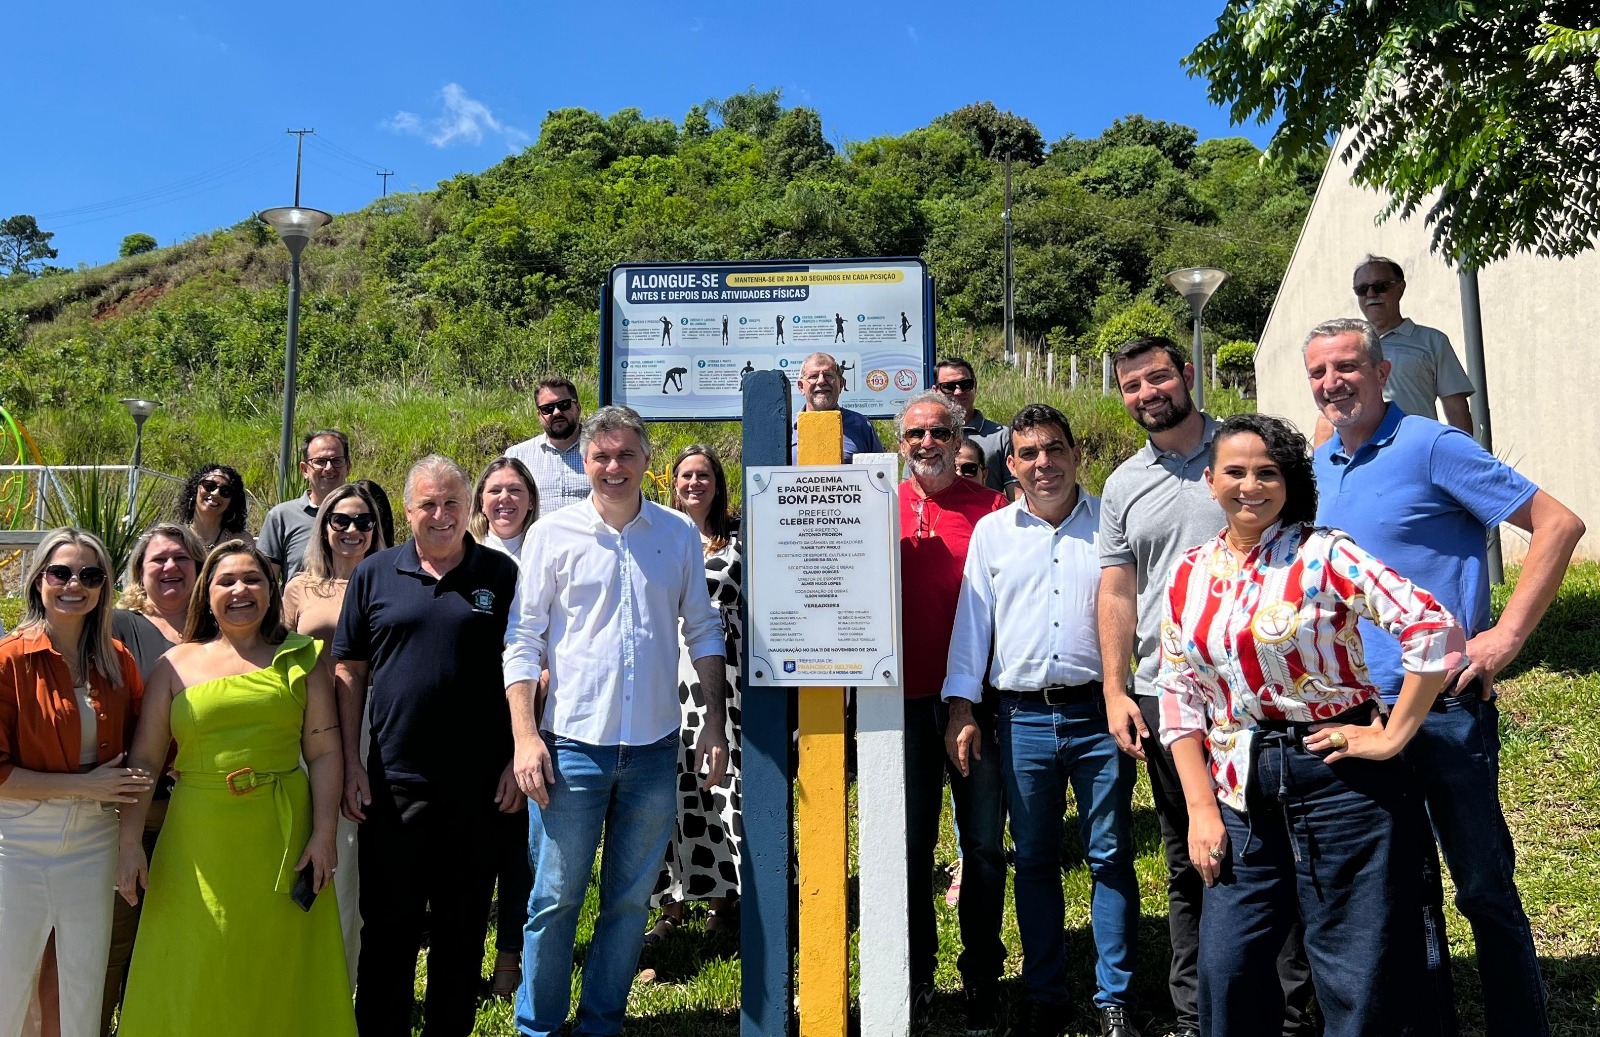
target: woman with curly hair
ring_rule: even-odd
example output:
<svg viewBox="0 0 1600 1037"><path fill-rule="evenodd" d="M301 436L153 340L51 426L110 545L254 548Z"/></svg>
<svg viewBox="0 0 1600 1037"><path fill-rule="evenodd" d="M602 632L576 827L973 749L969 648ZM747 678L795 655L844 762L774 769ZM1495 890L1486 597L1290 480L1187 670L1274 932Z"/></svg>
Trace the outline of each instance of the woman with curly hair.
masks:
<svg viewBox="0 0 1600 1037"><path fill-rule="evenodd" d="M226 540L238 539L254 544L254 539L246 529L247 503L243 481L236 469L225 465L207 464L195 470L185 482L179 506L179 520L192 531L207 552Z"/></svg>

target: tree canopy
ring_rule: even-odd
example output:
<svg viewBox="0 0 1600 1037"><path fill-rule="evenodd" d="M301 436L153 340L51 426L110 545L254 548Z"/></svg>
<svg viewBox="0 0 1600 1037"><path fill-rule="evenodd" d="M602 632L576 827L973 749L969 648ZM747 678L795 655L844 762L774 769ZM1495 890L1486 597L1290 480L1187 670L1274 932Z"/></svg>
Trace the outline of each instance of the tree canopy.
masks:
<svg viewBox="0 0 1600 1037"><path fill-rule="evenodd" d="M1521 249L1558 257L1590 249L1600 228L1600 81L1592 71L1599 12L1592 0L1500 0L1494 3L1389 3L1324 0L1229 0L1212 33L1185 59L1190 72L1209 78L1211 100L1228 106L1235 122L1281 120L1269 147L1269 156L1282 163L1317 152L1336 133L1351 131L1342 155L1356 182L1385 191L1392 197L1382 217L1423 211L1435 251L1473 268ZM1567 27L1566 34L1552 32L1550 23Z"/></svg>
<svg viewBox="0 0 1600 1037"><path fill-rule="evenodd" d="M31 215L19 214L0 220L0 265L4 265L12 276L25 276L33 273L33 265L57 257L58 251L48 244L55 234L41 230L35 217Z"/></svg>

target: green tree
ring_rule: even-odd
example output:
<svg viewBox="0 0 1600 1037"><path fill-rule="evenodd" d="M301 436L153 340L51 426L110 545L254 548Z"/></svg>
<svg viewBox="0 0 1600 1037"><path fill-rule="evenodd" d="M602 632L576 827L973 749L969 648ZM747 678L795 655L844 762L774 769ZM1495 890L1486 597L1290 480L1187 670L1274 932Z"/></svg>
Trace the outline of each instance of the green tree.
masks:
<svg viewBox="0 0 1600 1037"><path fill-rule="evenodd" d="M1210 99L1229 108L1233 121L1278 122L1268 154L1281 163L1310 154L1337 132L1351 130L1341 155L1356 182L1391 195L1382 217L1423 211L1435 250L1475 268L1519 249L1557 257L1586 251L1600 231L1600 170L1592 128L1600 124L1600 80L1585 67L1594 55L1581 47L1549 48L1533 59L1550 22L1584 33L1600 24L1594 0L1501 0L1495 3L1340 3L1297 0L1229 0L1212 33L1184 61L1192 74L1208 77Z"/></svg>
<svg viewBox="0 0 1600 1037"><path fill-rule="evenodd" d="M801 106L785 111L774 123L766 141L763 152L763 163L771 175L787 180L819 164L828 162L834 156L834 149L824 136L820 117L815 111Z"/></svg>
<svg viewBox="0 0 1600 1037"><path fill-rule="evenodd" d="M124 258L138 255L155 250L158 246L157 240L152 236L146 233L139 232L125 236L121 243L119 250L119 255Z"/></svg>
<svg viewBox="0 0 1600 1037"><path fill-rule="evenodd" d="M1036 165L1044 160L1044 143L1041 133L1032 121L1008 111L1001 111L989 100L965 106L935 119L935 125L947 127L970 137L985 157L998 160L1010 154L1013 160Z"/></svg>
<svg viewBox="0 0 1600 1037"><path fill-rule="evenodd" d="M1132 114L1115 120L1101 135L1100 140L1106 147L1129 146L1146 146L1155 148L1177 169L1187 169L1195 158L1197 130L1181 124L1150 119L1140 114Z"/></svg>
<svg viewBox="0 0 1600 1037"><path fill-rule="evenodd" d="M1098 331L1095 344L1097 353L1111 352L1130 340L1141 337L1159 337L1174 338L1177 334L1177 326L1172 314L1154 302L1147 300L1138 300L1109 320Z"/></svg>
<svg viewBox="0 0 1600 1037"><path fill-rule="evenodd" d="M42 231L33 215L19 214L0 220L0 265L8 266L10 275L31 275L33 264L58 257L58 250L48 245L55 233Z"/></svg>
<svg viewBox="0 0 1600 1037"><path fill-rule="evenodd" d="M753 86L744 92L719 100L709 100L705 106L708 111L719 116L725 128L759 138L765 138L778 121L783 111L781 104L781 91L777 88L759 92Z"/></svg>

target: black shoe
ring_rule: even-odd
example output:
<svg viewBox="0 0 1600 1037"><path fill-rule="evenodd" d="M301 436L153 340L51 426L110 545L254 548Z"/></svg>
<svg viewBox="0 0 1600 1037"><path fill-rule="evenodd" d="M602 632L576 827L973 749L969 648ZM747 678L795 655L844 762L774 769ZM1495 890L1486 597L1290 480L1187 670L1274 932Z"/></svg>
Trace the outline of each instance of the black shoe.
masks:
<svg viewBox="0 0 1600 1037"><path fill-rule="evenodd" d="M1006 1037L1009 1029L1001 1025L999 1018L999 997L997 984L993 982L983 982L970 984L965 989L966 1037Z"/></svg>
<svg viewBox="0 0 1600 1037"><path fill-rule="evenodd" d="M1196 1025L1179 1025L1173 1032L1172 1037L1201 1037L1200 1030Z"/></svg>
<svg viewBox="0 0 1600 1037"><path fill-rule="evenodd" d="M1099 1007L1100 1023L1100 1030L1102 1037L1141 1037L1138 1030L1129 1019L1127 1009L1121 1006L1107 1005Z"/></svg>
<svg viewBox="0 0 1600 1037"><path fill-rule="evenodd" d="M926 1032L930 1023L931 1011L935 990L934 984L917 984L912 987L910 1011L910 1032L914 1035Z"/></svg>
<svg viewBox="0 0 1600 1037"><path fill-rule="evenodd" d="M1065 1007L1059 1004L1040 1002L1029 999L1017 1003L1012 1022L1011 1037L1059 1037L1065 1030Z"/></svg>

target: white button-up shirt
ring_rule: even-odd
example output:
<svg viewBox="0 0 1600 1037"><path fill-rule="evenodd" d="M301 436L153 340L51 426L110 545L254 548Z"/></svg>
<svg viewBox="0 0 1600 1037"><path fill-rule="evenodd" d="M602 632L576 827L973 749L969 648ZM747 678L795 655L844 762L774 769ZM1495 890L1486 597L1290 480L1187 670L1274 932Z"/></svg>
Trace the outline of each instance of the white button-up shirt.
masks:
<svg viewBox="0 0 1600 1037"><path fill-rule="evenodd" d="M564 451L549 444L547 435L542 435L514 445L505 451L506 456L519 460L529 469L538 492L538 510L536 519L544 519L560 509L587 499L593 489L584 469L581 440L577 439Z"/></svg>
<svg viewBox="0 0 1600 1037"><path fill-rule="evenodd" d="M537 680L543 667L551 673L542 731L592 745L647 745L679 730L678 665L681 644L693 660L725 653L721 619L708 596L700 536L687 517L644 500L638 515L619 532L606 525L590 500L537 521L528 531L503 659L506 684Z"/></svg>
<svg viewBox="0 0 1600 1037"><path fill-rule="evenodd" d="M1055 685L1077 685L1102 678L1096 619L1096 604L1100 567L1098 541L1100 500L1080 490L1078 504L1058 527L1030 513L1024 498L980 519L974 527L963 572L942 697L981 700L986 666L990 685L1005 691L1034 691Z"/></svg>

